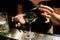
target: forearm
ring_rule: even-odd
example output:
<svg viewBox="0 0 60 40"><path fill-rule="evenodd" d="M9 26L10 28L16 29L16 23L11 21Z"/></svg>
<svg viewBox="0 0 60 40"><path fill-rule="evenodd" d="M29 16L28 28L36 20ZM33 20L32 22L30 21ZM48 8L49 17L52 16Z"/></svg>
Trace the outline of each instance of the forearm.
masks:
<svg viewBox="0 0 60 40"><path fill-rule="evenodd" d="M18 13L16 14L23 14L22 7L23 6L18 4L18 12L17 10Z"/></svg>

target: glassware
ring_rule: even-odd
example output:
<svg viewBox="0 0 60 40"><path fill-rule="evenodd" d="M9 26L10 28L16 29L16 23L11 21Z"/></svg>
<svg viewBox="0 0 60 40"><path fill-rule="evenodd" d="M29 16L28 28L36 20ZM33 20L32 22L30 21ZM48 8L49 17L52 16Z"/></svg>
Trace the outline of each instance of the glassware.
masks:
<svg viewBox="0 0 60 40"><path fill-rule="evenodd" d="M4 35L3 36L8 34L9 30L8 20L7 15L7 13L5 12L0 12L0 35Z"/></svg>
<svg viewBox="0 0 60 40"><path fill-rule="evenodd" d="M29 30L26 36L26 38L30 38L28 39L31 40L32 36L33 36L34 38L34 34L32 35L30 34L32 34L31 29L31 23L36 21L37 17L36 13L32 12L26 12L24 17L26 22L29 23L30 27L29 25Z"/></svg>

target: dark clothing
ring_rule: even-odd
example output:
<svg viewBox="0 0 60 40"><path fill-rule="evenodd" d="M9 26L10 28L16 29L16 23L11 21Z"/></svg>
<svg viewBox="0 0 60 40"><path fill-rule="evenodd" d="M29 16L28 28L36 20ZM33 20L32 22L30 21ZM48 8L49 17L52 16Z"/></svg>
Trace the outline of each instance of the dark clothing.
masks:
<svg viewBox="0 0 60 40"><path fill-rule="evenodd" d="M60 34L60 26L54 26L53 28L54 32L53 30L54 34Z"/></svg>

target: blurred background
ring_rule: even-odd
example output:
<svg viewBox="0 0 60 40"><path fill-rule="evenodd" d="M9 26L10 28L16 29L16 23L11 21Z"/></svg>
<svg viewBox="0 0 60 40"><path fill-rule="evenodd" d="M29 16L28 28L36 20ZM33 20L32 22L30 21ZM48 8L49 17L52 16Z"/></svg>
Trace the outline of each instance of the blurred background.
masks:
<svg viewBox="0 0 60 40"><path fill-rule="evenodd" d="M35 6L33 5L33 3L27 0L0 0L0 12L7 12L7 16L8 16L9 29L10 30L9 33L12 33L12 35L14 30L13 29L23 30L23 33L24 31L28 31L29 30L29 27L28 26L30 26L29 23L26 22L25 26L26 28L23 28L22 26L21 27L18 27L17 28L14 26L14 23L11 22L11 18L12 16L16 16L17 15L17 13L20 13L22 10L24 14L25 12L30 12L30 9L34 8ZM31 24L31 30L32 32L36 32L37 33L37 35L41 33L43 34L60 34L60 27L58 26L54 23L50 21L49 23L46 24L45 21L46 19L45 18L41 16L41 13L43 12L37 9L33 11L34 12L36 13L37 16L38 16L37 20L35 22L32 22L32 24ZM55 12L60 15L60 4L59 1L56 1L56 0L40 0L40 2L38 3L49 6L55 10ZM5 37L2 36L1 38L1 40L3 40L4 37L4 40L5 40ZM35 3L38 2L37 0L32 0L35 1ZM23 5L22 8L21 7L20 5ZM10 39L10 40L13 40L13 39ZM6 39L7 40L10 38ZM21 10L21 9L23 9ZM15 34L15 33L14 33ZM18 34L18 33L17 33ZM20 34L19 35L20 35Z"/></svg>

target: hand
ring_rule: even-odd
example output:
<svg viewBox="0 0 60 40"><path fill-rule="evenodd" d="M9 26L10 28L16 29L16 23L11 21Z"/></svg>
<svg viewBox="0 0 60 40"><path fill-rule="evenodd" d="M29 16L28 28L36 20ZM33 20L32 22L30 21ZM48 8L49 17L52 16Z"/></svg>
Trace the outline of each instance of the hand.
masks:
<svg viewBox="0 0 60 40"><path fill-rule="evenodd" d="M45 24L46 23L50 22L50 17L52 16L48 15L47 14L46 12L40 14L42 15L42 16L46 18Z"/></svg>
<svg viewBox="0 0 60 40"><path fill-rule="evenodd" d="M25 20L24 19L23 14L19 14L14 17L12 17L12 22L14 22L13 18L18 18L19 20L19 22L15 24L17 25L14 26L19 27L23 24L25 24Z"/></svg>
<svg viewBox="0 0 60 40"><path fill-rule="evenodd" d="M40 10L44 13L40 14L45 17L47 20L44 22L46 23L50 22L51 14L52 16L54 11L51 7L47 6L41 4L39 8L39 10Z"/></svg>

